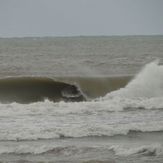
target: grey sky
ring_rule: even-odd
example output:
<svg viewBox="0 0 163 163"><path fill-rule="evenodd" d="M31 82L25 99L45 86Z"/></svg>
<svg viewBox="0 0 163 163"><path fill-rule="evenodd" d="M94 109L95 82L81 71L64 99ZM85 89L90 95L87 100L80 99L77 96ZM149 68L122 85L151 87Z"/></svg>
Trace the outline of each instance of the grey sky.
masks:
<svg viewBox="0 0 163 163"><path fill-rule="evenodd" d="M132 35L139 34L137 35L146 34L163 34L163 0L0 0L0 37L10 37L33 36L60 36L83 35Z"/></svg>

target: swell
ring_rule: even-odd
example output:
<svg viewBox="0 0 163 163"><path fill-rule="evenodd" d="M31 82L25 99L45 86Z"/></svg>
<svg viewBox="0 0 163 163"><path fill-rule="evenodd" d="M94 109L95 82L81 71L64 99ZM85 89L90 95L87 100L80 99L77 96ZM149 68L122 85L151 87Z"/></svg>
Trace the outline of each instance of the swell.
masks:
<svg viewBox="0 0 163 163"><path fill-rule="evenodd" d="M48 99L55 102L62 101L83 101L87 99L86 97L90 98L90 99L105 95L107 93L125 86L127 84L131 77L120 77L98 78L91 78L69 77L57 77L53 79L46 77L6 77L8 78L4 78L0 79L0 102L3 103L9 103L13 102L22 103L29 103L33 102L42 101L46 99Z"/></svg>

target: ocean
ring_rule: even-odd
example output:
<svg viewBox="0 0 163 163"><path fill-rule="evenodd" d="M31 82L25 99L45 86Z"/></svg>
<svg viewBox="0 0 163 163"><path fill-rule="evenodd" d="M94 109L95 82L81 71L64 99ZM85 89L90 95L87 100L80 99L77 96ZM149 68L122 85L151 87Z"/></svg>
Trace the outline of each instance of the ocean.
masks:
<svg viewBox="0 0 163 163"><path fill-rule="evenodd" d="M102 36L94 37L80 36L78 37L59 37L15 38L0 38L0 162L5 163L163 163L163 36Z"/></svg>

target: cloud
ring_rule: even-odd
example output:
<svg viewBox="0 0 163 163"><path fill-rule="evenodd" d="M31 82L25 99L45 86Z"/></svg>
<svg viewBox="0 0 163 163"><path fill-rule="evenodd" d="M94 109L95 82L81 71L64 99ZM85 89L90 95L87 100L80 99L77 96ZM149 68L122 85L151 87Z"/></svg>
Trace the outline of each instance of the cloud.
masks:
<svg viewBox="0 0 163 163"><path fill-rule="evenodd" d="M121 1L117 0L27 0L0 0L0 14L1 26L0 35L1 37L28 36L60 36L83 35L108 35L149 34L163 34L163 9L162 11L163 1L161 0L125 0Z"/></svg>

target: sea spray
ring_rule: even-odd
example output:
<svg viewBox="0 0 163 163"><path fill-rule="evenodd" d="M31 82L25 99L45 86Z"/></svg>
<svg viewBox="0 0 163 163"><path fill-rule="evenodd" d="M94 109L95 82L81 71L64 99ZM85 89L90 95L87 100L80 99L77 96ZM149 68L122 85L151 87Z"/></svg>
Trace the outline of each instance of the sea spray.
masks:
<svg viewBox="0 0 163 163"><path fill-rule="evenodd" d="M108 93L105 98L115 97L120 96L118 97L131 98L150 98L159 97L163 97L163 66L159 64L158 60L155 61L150 63L146 65L145 66L140 73L133 78L133 80L127 84L127 86L111 93Z"/></svg>

